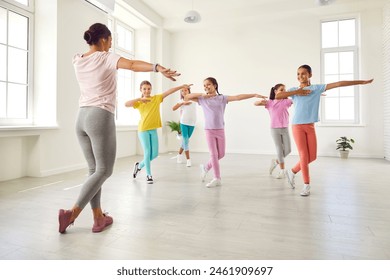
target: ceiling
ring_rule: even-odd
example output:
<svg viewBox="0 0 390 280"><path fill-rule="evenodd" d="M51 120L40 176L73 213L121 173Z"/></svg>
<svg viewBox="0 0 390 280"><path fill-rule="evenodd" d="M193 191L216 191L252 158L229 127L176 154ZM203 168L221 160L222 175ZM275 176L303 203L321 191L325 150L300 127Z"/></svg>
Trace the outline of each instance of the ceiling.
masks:
<svg viewBox="0 0 390 280"><path fill-rule="evenodd" d="M144 4L148 6L163 18L165 29L174 32L192 29L206 29L210 27L223 26L229 25L241 22L249 22L255 20L263 20L268 22L279 17L287 17L296 13L300 13L304 16L308 14L329 15L339 14L345 12L356 11L377 5L381 7L386 0L333 0L331 4L324 6L317 5L319 0L141 0ZM184 16L188 11L193 9L197 11L202 15L202 22L193 24L184 22Z"/></svg>

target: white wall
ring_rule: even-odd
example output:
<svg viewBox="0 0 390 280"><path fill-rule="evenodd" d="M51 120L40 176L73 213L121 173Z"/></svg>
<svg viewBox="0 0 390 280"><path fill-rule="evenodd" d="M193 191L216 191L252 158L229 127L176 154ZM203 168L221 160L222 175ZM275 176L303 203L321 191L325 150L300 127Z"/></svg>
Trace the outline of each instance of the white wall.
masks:
<svg viewBox="0 0 390 280"><path fill-rule="evenodd" d="M277 83L282 82L288 87L297 86L296 71L301 64L310 64L313 69L312 83L320 83L320 17L313 13L308 12L283 18L272 18L272 22L261 18L249 24L236 24L219 28L181 32L172 34L173 64L183 74L180 80L184 83L194 83L192 92L203 92L203 79L209 76L215 77L219 84L220 92L226 95L259 92L267 96L271 87ZM382 47L382 9L366 7L361 11L338 11L337 15L328 15L335 17L345 15L359 15L361 22L360 79L376 78L371 86L361 87L363 125L356 127L329 127L317 126L318 155L336 156L335 141L340 136L348 136L357 140L351 156L383 158L383 81L381 53ZM274 146L269 131L269 117L265 108L253 106L254 98L244 101L228 104L225 115L227 144L227 153L274 154ZM202 111L198 110L199 120L191 142L191 150L196 151L208 151L204 136ZM169 144L170 150L176 150L178 146L177 140L171 137ZM172 119L178 119L178 115L172 114ZM293 143L293 154L297 154ZM292 108L289 115L292 116L294 109Z"/></svg>
<svg viewBox="0 0 390 280"><path fill-rule="evenodd" d="M384 30L383 42L383 58L384 64L383 69L385 78L384 81L384 103L383 101L384 107L384 134L385 158L390 161L390 43L389 45L390 39L390 1L386 1L388 2L384 8L384 25L383 32Z"/></svg>
<svg viewBox="0 0 390 280"><path fill-rule="evenodd" d="M35 0L36 9L35 52L34 60L35 64L34 75L35 92L37 99L34 104L38 116L35 121L36 128L0 130L0 181L8 180L26 176L44 176L84 168L86 164L77 140L75 132L75 125L78 109L79 88L75 76L72 61L74 54L88 51L88 46L83 39L83 33L92 24L96 22L107 23L107 15L82 0L59 0L55 1ZM136 132L123 129L117 129L117 158L136 154L136 148L137 139Z"/></svg>
<svg viewBox="0 0 390 280"><path fill-rule="evenodd" d="M259 92L268 96L270 87L279 82L285 83L288 87L296 85L296 68L305 62L313 67L314 74L312 82L319 83L320 71L320 16L310 12L284 18L258 19L244 25L236 22L232 25L212 29L181 32L172 34L155 26L148 35L153 46L149 55L150 59L178 70L183 74L175 84L158 75L150 76L156 93L183 83L194 83L193 92L203 92L203 79L209 76L217 77L221 93L228 95L240 93ZM59 0L55 1L35 0L38 18L35 25L41 30L36 32L35 51L35 87L38 98L47 98L51 108L35 105L38 111L37 125L59 126L49 129L40 129L0 131L0 181L26 176L43 176L83 168L85 164L74 130L78 107L79 91L71 62L74 53L87 51L87 46L82 38L83 32L94 22L106 22L106 15L81 0ZM337 15L359 14L362 28L360 70L361 78L376 78L371 86L361 87L363 127L317 127L319 155L336 155L334 142L339 136L346 135L357 140L352 156L382 158L384 154L383 142L384 128L383 118L382 27L383 10L366 7L361 13L357 10L339 11ZM269 131L269 118L266 109L252 106L254 99L228 104L225 115L227 143L227 152L240 153L273 154L274 148ZM137 136L135 131L119 129L117 133L118 148L117 157L123 157L143 152L137 146ZM202 111L198 108L199 119L191 144L192 151L207 151L204 134ZM176 151L179 143L165 125L160 131L160 152ZM178 120L178 113L170 110L180 97L178 93L167 98L162 105L162 121ZM293 144L293 153L297 153Z"/></svg>

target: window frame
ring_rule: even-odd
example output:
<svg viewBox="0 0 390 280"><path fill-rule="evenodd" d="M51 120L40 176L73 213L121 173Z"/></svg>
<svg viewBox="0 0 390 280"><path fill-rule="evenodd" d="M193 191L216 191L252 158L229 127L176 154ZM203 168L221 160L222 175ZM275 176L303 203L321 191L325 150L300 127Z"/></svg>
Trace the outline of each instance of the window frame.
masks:
<svg viewBox="0 0 390 280"><path fill-rule="evenodd" d="M356 16L350 16L333 19L328 19L320 21L321 41L321 62L321 82L325 84L325 55L331 53L335 53L339 54L345 52L352 52L354 65L353 70L353 78L354 80L358 79L359 75L359 37L360 33L359 28L359 18ZM323 48L322 45L322 25L323 23L348 20L352 20L352 18L355 22L355 45L351 46L331 47ZM357 126L361 125L360 106L360 95L358 87L354 86L353 88L354 94L352 98L355 100L353 101L354 107L354 118L351 120L340 119L336 120L331 119L327 119L326 114L326 102L321 102L320 111L320 125L337 126ZM341 100L340 96L338 97L329 97L325 96L322 98L338 98L339 102ZM338 71L337 75L341 75L340 71Z"/></svg>
<svg viewBox="0 0 390 280"><path fill-rule="evenodd" d="M112 17L108 17L108 25L112 33L113 39L112 44L111 51L121 56L122 57L130 60L135 59L135 29L130 26L119 19ZM118 36L117 29L118 25L132 32L131 49L130 51L120 47L118 44ZM122 119L118 111L120 106L125 106L122 104L117 104L115 112L115 121L118 126L133 126L138 124L139 119L138 112L131 112L131 115L135 118L123 118ZM131 75L131 83L130 88L132 89L130 95L126 100L135 99L135 76L133 71L129 71ZM117 89L117 100L120 100L120 96L119 87ZM118 80L119 78L119 71L128 71L124 69L118 69ZM135 119L135 122L130 120Z"/></svg>
<svg viewBox="0 0 390 280"><path fill-rule="evenodd" d="M8 126L33 125L33 64L34 51L33 47L34 29L34 25L33 0L29 0L29 6L25 6L21 4L11 0L0 0L0 6L8 11L7 14L10 11L19 14L28 18L28 30L27 37L28 35L27 45L28 43L27 52L27 80L26 85L27 87L26 118L11 118L7 117L3 118L0 118L0 126ZM7 64L8 58L8 41L7 44L1 44L7 47L6 62ZM5 83L7 84L9 83L8 78L6 78Z"/></svg>

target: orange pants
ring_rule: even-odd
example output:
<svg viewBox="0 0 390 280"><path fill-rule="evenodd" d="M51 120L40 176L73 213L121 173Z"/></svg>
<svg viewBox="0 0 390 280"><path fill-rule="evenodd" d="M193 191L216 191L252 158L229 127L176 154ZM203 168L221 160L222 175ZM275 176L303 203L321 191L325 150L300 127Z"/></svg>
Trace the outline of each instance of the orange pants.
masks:
<svg viewBox="0 0 390 280"><path fill-rule="evenodd" d="M315 130L314 123L309 124L302 124L292 125L292 129L293 135L298 151L300 160L292 169L293 173L299 173L297 172L302 171L303 180L305 184L309 184L310 182L309 168L309 164L316 159L317 155L317 143Z"/></svg>

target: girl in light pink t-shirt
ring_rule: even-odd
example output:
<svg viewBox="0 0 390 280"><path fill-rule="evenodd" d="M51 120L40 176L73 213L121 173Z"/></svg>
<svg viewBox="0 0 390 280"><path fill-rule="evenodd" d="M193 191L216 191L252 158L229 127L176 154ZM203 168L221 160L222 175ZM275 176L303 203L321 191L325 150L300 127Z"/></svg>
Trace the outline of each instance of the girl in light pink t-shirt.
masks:
<svg viewBox="0 0 390 280"><path fill-rule="evenodd" d="M219 160L223 158L225 154L225 147L224 114L227 102L238 101L254 97L261 98L265 98L267 97L257 94L241 94L230 96L221 95L218 91L218 84L215 78L209 77L204 80L204 89L207 94L199 93L192 93L185 96L184 101L193 100L199 103L203 110L204 114L206 139L210 154L210 159L207 164L203 165L203 164L200 165L202 182L204 181L208 171L213 169L214 173L214 178L205 186L210 187L222 186L221 180Z"/></svg>
<svg viewBox="0 0 390 280"><path fill-rule="evenodd" d="M279 100L275 99L276 94L285 91L285 85L281 84L278 84L271 88L269 100L262 100L255 103L256 106L264 106L269 112L271 123L271 133L276 148L277 154L277 159L272 159L271 164L269 170L271 176L278 163L280 167L279 174L274 177L280 179L285 178L285 158L291 151L291 143L289 133L289 116L288 109L293 103L291 99L287 98Z"/></svg>

